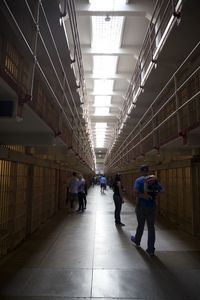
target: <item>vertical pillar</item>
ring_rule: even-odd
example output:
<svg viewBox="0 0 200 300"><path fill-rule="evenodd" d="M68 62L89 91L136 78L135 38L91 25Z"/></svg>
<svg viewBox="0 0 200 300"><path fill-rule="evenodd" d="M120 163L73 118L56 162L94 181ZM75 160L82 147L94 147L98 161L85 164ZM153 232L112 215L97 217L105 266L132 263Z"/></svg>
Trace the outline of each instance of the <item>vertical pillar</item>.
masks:
<svg viewBox="0 0 200 300"><path fill-rule="evenodd" d="M193 210L193 233L194 235L199 237L200 235L200 158L199 156L192 158L192 165L191 163L192 171L192 178L191 182L192 188L191 203Z"/></svg>
<svg viewBox="0 0 200 300"><path fill-rule="evenodd" d="M27 208L26 206L27 211L26 216L27 216L26 225L26 235L27 235L31 234L32 230L32 212L33 190L33 182L34 170L34 166L32 165L28 165L28 177L27 192L27 196L26 194L27 200Z"/></svg>

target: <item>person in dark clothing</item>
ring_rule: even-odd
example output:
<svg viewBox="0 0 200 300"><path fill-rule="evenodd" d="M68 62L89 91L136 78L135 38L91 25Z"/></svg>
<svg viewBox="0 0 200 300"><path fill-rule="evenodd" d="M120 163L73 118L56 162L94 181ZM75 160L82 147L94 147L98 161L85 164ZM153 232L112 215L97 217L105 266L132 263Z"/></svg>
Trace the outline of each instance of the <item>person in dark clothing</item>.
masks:
<svg viewBox="0 0 200 300"><path fill-rule="evenodd" d="M86 209L87 203L87 182L85 181L84 189L83 198L83 205L84 209Z"/></svg>
<svg viewBox="0 0 200 300"><path fill-rule="evenodd" d="M81 174L79 176L78 189L78 193L79 207L77 211L78 212L82 211L83 213L84 209L84 198L85 184L85 180Z"/></svg>
<svg viewBox="0 0 200 300"><path fill-rule="evenodd" d="M154 175L149 176L149 170L148 166L143 165L140 170L142 175L135 180L134 185L134 189L137 199L136 209L136 213L138 224L136 231L136 234L131 236L131 241L135 243L136 246L140 246L141 239L144 231L145 222L147 222L148 234L147 248L146 251L150 256L154 256L155 248L154 246L155 242L155 229L154 225L155 221L156 196L159 192L163 191L163 188Z"/></svg>
<svg viewBox="0 0 200 300"><path fill-rule="evenodd" d="M115 224L118 225L124 226L126 225L121 222L121 215L120 217L122 204L124 202L123 200L121 184L121 179L119 174L118 173L115 177L113 184L113 192L114 190L113 198L115 206L115 210L114 214L115 220Z"/></svg>

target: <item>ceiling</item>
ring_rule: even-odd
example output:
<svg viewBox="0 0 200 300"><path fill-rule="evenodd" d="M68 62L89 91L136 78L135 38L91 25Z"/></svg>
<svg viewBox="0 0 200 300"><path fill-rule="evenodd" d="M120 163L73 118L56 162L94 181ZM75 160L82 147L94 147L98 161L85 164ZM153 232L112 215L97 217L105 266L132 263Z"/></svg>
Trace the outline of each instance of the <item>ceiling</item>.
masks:
<svg viewBox="0 0 200 300"><path fill-rule="evenodd" d="M117 127L119 115L130 80L146 33L155 3L154 0L150 1L140 0L136 1L130 0L76 0L75 3L77 22L82 54L84 72L88 104L89 118L91 122L92 139L96 154L97 164L103 164L103 159L107 150L111 143ZM65 21L66 30L73 60L73 41L70 29L69 19L66 16Z"/></svg>
<svg viewBox="0 0 200 300"><path fill-rule="evenodd" d="M142 91L136 97L131 94L127 96L127 90L132 89L132 77L138 60L142 66L142 61L138 59L154 8L155 2L160 3L159 1L141 0L83 0L65 1L69 3L75 3L77 25L81 51L81 61L83 65L86 98L82 96L82 83L78 81L80 77L75 54L74 42L71 30L70 19L65 13L62 20L64 25L65 33L59 21L61 11L59 9L55 1L50 4L48 0L43 0L43 5L50 16L49 21L56 40L56 44L62 59L73 95L73 102L76 107L78 115L82 121L87 131L87 136L92 137L94 147L96 155L96 169L99 173L104 170L105 157L108 153L112 158L137 124L146 111L173 74L199 41L200 29L197 25L199 18L199 1L185 1L177 0L173 3L181 3L181 18L178 18L172 27L163 47L157 47L160 51L155 64L146 78ZM53 148L52 152L58 151L57 156L58 160L64 160L66 150L60 138L55 136L54 131L26 104L23 110L22 118L0 118L0 124L1 142L5 144L17 144L29 146L41 146ZM14 115L17 116L17 108L18 95L4 81L0 79L0 100L8 99L13 101L15 111ZM39 47L38 52L38 60L53 83L55 79L50 62ZM14 5L13 12L20 12L21 24L24 31L29 26L24 26L23 1L20 7L10 0L9 5ZM54 58L54 47L49 43L50 39L46 26L41 26L44 36L49 46L49 50ZM193 146L197 133L190 138L190 145ZM66 2L61 0L61 7ZM169 0L162 0L166 4ZM148 64L152 65L153 60ZM66 93L66 97L71 96ZM104 84L99 85L100 81ZM70 51L71 61L69 58Z"/></svg>

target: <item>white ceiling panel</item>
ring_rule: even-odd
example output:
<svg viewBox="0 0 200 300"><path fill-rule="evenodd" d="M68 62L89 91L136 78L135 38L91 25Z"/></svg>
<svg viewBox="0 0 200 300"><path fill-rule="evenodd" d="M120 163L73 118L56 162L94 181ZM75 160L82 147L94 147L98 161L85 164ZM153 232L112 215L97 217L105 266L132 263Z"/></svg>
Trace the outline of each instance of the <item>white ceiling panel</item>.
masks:
<svg viewBox="0 0 200 300"><path fill-rule="evenodd" d="M87 16L79 16L78 20L77 21L79 30L80 40L80 41L82 45L86 45L91 46L91 18Z"/></svg>
<svg viewBox="0 0 200 300"><path fill-rule="evenodd" d="M143 40L146 33L149 22L150 21L146 18L140 17L126 17L125 23L124 26L124 32L122 40L122 45L125 46L129 46L131 45L140 46L141 48Z"/></svg>
<svg viewBox="0 0 200 300"><path fill-rule="evenodd" d="M128 88L129 82L128 84L128 79L126 80L115 80L114 86L114 90L126 90Z"/></svg>
<svg viewBox="0 0 200 300"><path fill-rule="evenodd" d="M132 58L129 56L130 57L122 56L119 58L118 64L117 73L126 72L128 72L132 74L136 63L136 58L135 60L132 56Z"/></svg>
<svg viewBox="0 0 200 300"><path fill-rule="evenodd" d="M93 66L93 60L92 56L83 55L82 58L83 56L83 63L84 71L87 72L92 72Z"/></svg>

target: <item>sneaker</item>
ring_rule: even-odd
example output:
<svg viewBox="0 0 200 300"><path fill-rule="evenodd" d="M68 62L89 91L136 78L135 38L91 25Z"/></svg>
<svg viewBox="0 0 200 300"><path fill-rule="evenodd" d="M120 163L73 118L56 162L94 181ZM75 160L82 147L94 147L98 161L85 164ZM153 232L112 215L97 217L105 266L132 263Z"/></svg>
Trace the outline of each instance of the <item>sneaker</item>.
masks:
<svg viewBox="0 0 200 300"><path fill-rule="evenodd" d="M125 226L125 224L121 222L115 222L116 225Z"/></svg>
<svg viewBox="0 0 200 300"><path fill-rule="evenodd" d="M131 241L138 247L141 245L138 243L136 243L135 238L135 236L133 235L131 235Z"/></svg>
<svg viewBox="0 0 200 300"><path fill-rule="evenodd" d="M154 251L148 250L150 249L146 249L147 254L150 256L154 256Z"/></svg>
<svg viewBox="0 0 200 300"><path fill-rule="evenodd" d="M120 221L119 225L124 226L125 226L125 224L121 222Z"/></svg>

